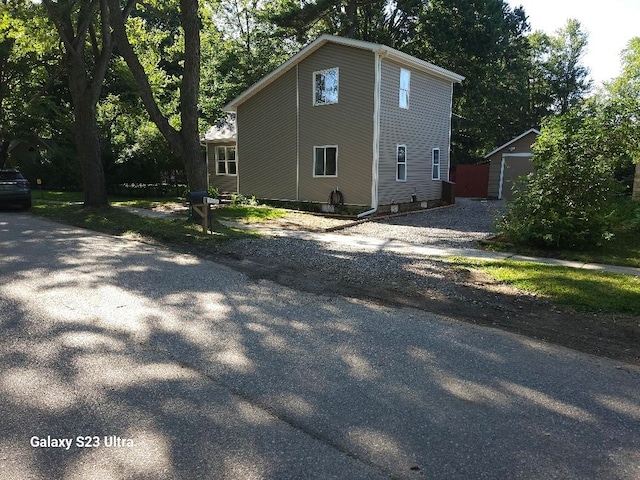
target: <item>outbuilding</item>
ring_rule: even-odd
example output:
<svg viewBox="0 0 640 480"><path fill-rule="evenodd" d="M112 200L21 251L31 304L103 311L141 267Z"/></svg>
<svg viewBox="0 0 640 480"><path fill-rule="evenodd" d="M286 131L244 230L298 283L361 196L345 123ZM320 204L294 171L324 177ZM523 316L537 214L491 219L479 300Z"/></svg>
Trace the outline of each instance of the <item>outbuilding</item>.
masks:
<svg viewBox="0 0 640 480"><path fill-rule="evenodd" d="M541 131L532 128L493 150L484 157L484 162L489 161L488 194L488 198L511 200L513 198L512 189L519 177L526 175L535 171L535 169L532 159L532 147Z"/></svg>

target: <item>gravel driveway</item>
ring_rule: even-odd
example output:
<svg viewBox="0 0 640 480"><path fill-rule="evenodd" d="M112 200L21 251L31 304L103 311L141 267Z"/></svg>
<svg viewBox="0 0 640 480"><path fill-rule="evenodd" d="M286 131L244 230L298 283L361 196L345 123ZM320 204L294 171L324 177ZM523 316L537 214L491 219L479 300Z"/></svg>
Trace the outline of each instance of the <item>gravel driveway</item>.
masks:
<svg viewBox="0 0 640 480"><path fill-rule="evenodd" d="M320 242L284 236L242 239L220 247L221 258L216 259L257 278L265 278L287 286L315 293L334 294L395 302L408 296L414 299L440 299L446 303L465 300L466 296L453 281L443 281L455 276L448 263L440 259L411 254L403 254L366 248L358 242ZM503 209L503 203L462 199L454 206L384 219L374 220L337 231L338 235L401 241L426 246L445 248L464 248L475 247L477 241L492 235L494 219ZM450 307L443 308L443 312L451 312ZM428 307L433 311L436 307L432 305Z"/></svg>
<svg viewBox="0 0 640 480"><path fill-rule="evenodd" d="M491 236L494 232L494 221L505 211L504 202L498 201L474 200L460 197L453 206L425 211L387 219L375 220L342 230L345 234L359 235L388 240L398 240L417 244L448 248L465 248L474 247L477 241Z"/></svg>

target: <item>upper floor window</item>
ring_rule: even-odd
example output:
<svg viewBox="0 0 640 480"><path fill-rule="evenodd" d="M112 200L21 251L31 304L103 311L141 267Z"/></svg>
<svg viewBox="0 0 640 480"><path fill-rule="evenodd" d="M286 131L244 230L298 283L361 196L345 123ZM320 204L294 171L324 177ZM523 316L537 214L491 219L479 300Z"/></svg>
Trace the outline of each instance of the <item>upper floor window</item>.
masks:
<svg viewBox="0 0 640 480"><path fill-rule="evenodd" d="M314 72L313 76L314 84L314 105L325 105L338 103L339 70L338 67L321 71Z"/></svg>
<svg viewBox="0 0 640 480"><path fill-rule="evenodd" d="M440 149L435 147L432 151L432 180L440 180Z"/></svg>
<svg viewBox="0 0 640 480"><path fill-rule="evenodd" d="M406 149L406 145L397 145L397 172L396 181L406 181L407 177L407 168Z"/></svg>
<svg viewBox="0 0 640 480"><path fill-rule="evenodd" d="M405 69L401 69L400 72L399 105L400 108L408 109L409 107L410 80L411 72Z"/></svg>
<svg viewBox="0 0 640 480"><path fill-rule="evenodd" d="M216 173L218 175L237 175L236 151L234 146L220 146L216 148L216 164L217 162Z"/></svg>

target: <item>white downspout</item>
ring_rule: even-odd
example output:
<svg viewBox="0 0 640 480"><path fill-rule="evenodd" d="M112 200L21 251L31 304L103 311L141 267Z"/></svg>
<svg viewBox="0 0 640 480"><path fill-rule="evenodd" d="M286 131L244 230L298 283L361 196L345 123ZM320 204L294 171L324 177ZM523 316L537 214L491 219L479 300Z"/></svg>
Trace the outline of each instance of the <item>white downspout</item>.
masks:
<svg viewBox="0 0 640 480"><path fill-rule="evenodd" d="M374 67L375 71L374 90L373 132L372 180L371 193L371 203L372 209L358 214L356 218L361 218L376 212L378 208L379 162L380 140L380 121L381 87L381 62L382 56L379 52L375 52Z"/></svg>
<svg viewBox="0 0 640 480"><path fill-rule="evenodd" d="M299 64L296 64L296 200L299 201L300 197L300 112L299 89Z"/></svg>

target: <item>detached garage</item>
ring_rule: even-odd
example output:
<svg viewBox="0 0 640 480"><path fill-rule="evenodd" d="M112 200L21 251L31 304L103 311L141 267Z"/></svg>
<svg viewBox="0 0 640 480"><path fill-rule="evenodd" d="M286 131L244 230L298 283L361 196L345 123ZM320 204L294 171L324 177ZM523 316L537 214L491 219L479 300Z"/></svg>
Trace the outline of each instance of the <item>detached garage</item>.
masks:
<svg viewBox="0 0 640 480"><path fill-rule="evenodd" d="M494 150L483 158L490 163L488 185L488 197L492 198L512 200L512 187L519 177L526 175L534 171L534 166L532 160L532 146L540 133L537 129L531 129Z"/></svg>

